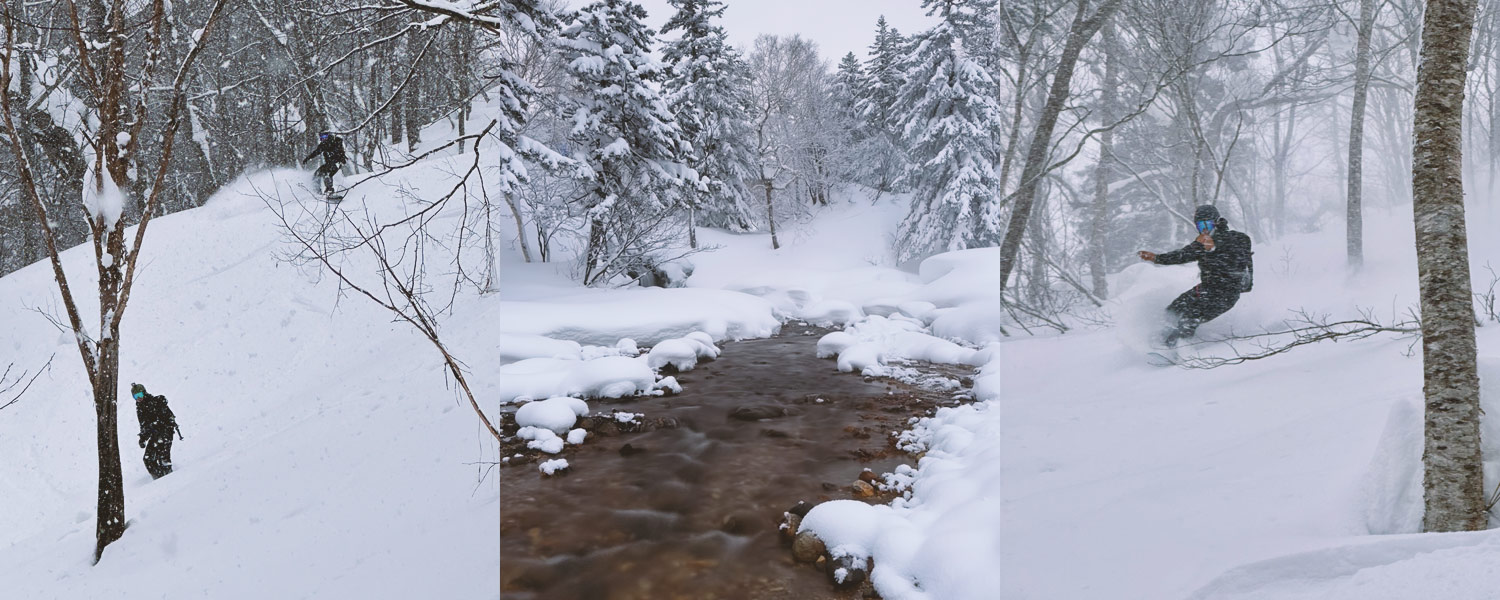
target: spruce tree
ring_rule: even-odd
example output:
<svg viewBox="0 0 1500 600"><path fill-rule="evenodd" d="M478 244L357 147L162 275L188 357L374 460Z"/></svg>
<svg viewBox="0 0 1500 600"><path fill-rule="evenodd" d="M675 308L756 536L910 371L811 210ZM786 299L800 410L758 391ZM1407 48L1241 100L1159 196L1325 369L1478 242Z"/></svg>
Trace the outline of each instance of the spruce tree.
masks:
<svg viewBox="0 0 1500 600"><path fill-rule="evenodd" d="M589 221L582 282L588 285L603 282L627 269L639 267L655 243L660 242L662 217L679 207L681 186L697 181L698 175L682 161L690 147L661 94L653 86L663 76L663 67L650 56L653 32L642 23L648 14L639 5L623 0L598 0L572 14L557 43L573 80L570 119L574 125L568 137L577 150L574 157L587 165L582 204Z"/></svg>
<svg viewBox="0 0 1500 600"><path fill-rule="evenodd" d="M696 248L696 237L691 232L694 224L740 231L752 231L751 192L746 182L754 168L747 112L748 69L737 51L729 45L723 28L710 21L722 15L724 8L721 0L668 0L678 11L663 27L662 33L681 31L678 39L668 42L662 51L668 74L662 86L669 104L693 150L686 158L701 178L702 189L689 188L684 196L690 210L690 239Z"/></svg>
<svg viewBox="0 0 1500 600"><path fill-rule="evenodd" d="M869 180L881 193L893 189L896 177L902 170L906 160L900 142L900 134L893 111L903 79L902 64L906 49L906 39L895 29L890 27L882 15L878 20L875 41L870 47L870 56L867 68L867 79L860 97L859 112L869 127L869 141L862 155L865 166L862 170L874 176Z"/></svg>
<svg viewBox="0 0 1500 600"><path fill-rule="evenodd" d="M923 0L929 14L939 16L942 20L932 29L914 38L916 48L905 68L905 82L899 91L896 106L910 159L901 181L913 194L911 209L898 230L897 249L900 260L918 258L928 254L996 244L999 240L1000 222L993 130L999 126L1000 112L994 96L995 83L966 46L968 34L984 23L984 16L994 9L994 0Z"/></svg>

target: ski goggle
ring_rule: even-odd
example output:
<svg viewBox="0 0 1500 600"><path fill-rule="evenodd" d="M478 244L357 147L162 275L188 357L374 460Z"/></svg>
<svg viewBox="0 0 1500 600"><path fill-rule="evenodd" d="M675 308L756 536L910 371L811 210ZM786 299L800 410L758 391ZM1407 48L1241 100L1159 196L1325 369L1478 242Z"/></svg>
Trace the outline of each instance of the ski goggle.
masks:
<svg viewBox="0 0 1500 600"><path fill-rule="evenodd" d="M331 134L326 133L323 133L319 134L319 139L322 140L326 140L331 137Z"/></svg>
<svg viewBox="0 0 1500 600"><path fill-rule="evenodd" d="M133 392L133 397L138 400L143 398L145 394L143 393L145 392Z"/></svg>
<svg viewBox="0 0 1500 600"><path fill-rule="evenodd" d="M1214 228L1214 220L1200 220L1196 222L1197 230L1201 233L1206 233L1210 231Z"/></svg>

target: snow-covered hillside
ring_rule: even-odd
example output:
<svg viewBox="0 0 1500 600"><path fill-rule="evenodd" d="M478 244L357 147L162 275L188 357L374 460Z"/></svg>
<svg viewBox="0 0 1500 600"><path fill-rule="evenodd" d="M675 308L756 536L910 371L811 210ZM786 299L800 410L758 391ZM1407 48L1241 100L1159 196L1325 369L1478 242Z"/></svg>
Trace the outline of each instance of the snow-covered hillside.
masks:
<svg viewBox="0 0 1500 600"><path fill-rule="evenodd" d="M1116 326L1054 337L1015 339L1002 343L1004 597L1090 599L1493 598L1500 593L1500 537L1492 533L1409 535L1421 530L1422 383L1420 347L1389 334L1359 341L1306 346L1282 355L1209 371L1148 367L1143 356L1154 316L1174 295L1196 283L1196 268L1140 265L1120 273L1110 285L1120 296L1108 305ZM1257 243L1256 286L1232 311L1198 330L1200 339L1277 327L1297 309L1346 319L1365 309L1388 324L1402 319L1417 300L1410 207L1367 214L1366 269L1356 278L1345 275L1342 233L1336 230ZM1494 416L1500 370L1500 329L1492 320L1478 331L1485 402ZM1490 222L1470 223L1477 292L1491 281L1484 265L1500 257ZM1500 432L1492 416L1484 429L1488 480L1500 474ZM1196 349L1206 355L1230 356L1227 345L1213 343Z"/></svg>
<svg viewBox="0 0 1500 600"><path fill-rule="evenodd" d="M496 461L496 445L455 391L430 343L364 298L340 295L334 278L280 260L298 249L285 238L264 198L278 197L293 218L323 218L330 209L311 193L308 172L276 170L248 175L219 192L202 207L152 221L123 327L119 420L129 529L91 567L96 476L95 419L87 384L71 335L63 335L41 312L65 320L49 265L38 263L0 280L0 313L6 325L0 344L0 364L36 370L54 353L53 368L0 417L0 595L15 598L496 598L498 479L481 464ZM132 381L168 398L186 438L174 446L175 473L153 482L134 443L139 427L127 389ZM494 320L486 316L484 299L466 294L444 323L455 355L474 358L471 383L482 397L493 396L496 381L484 357L493 353ZM409 210L392 186L366 185L352 191L341 209L391 214ZM439 156L386 179L386 184L450 187L456 158ZM98 313L91 298L93 251L86 246L66 251L63 259L85 315ZM350 269L369 272L356 258Z"/></svg>

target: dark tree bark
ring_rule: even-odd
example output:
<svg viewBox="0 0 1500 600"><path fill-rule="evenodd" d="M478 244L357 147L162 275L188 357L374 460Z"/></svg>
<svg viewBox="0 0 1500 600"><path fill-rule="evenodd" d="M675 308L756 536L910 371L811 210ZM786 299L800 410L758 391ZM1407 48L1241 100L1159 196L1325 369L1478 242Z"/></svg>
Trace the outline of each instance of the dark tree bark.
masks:
<svg viewBox="0 0 1500 600"><path fill-rule="evenodd" d="M1433 532L1483 529L1487 523L1481 462L1479 386L1462 183L1462 109L1465 90L1466 66L1475 9L1473 0L1429 0L1424 18L1415 103L1413 170L1414 221L1420 285L1425 407L1424 486L1424 531Z"/></svg>
<svg viewBox="0 0 1500 600"><path fill-rule="evenodd" d="M1371 74L1371 37L1375 16L1375 0L1360 0L1360 12L1356 50L1355 73L1350 134L1348 152L1346 233L1347 237L1347 260L1350 269L1358 269L1362 264L1362 152L1365 111Z"/></svg>
<svg viewBox="0 0 1500 600"><path fill-rule="evenodd" d="M1043 109L1031 140L1018 188L1014 195L1013 209L1005 236L1001 246L1001 289L1003 290L1014 266L1021 242L1032 211L1041 177L1049 160L1052 134L1059 116L1069 95L1072 75L1083 47L1121 5L1121 0L1104 0L1097 10L1089 14L1089 0L1078 0L1078 7Z"/></svg>

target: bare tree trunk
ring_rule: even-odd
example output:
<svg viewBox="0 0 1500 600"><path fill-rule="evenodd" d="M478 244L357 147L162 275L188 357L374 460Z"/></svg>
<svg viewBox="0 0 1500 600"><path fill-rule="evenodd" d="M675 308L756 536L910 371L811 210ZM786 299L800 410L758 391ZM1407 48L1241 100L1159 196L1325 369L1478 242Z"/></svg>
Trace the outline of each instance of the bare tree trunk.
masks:
<svg viewBox="0 0 1500 600"><path fill-rule="evenodd" d="M690 246L691 249L697 249L696 230L696 225L695 221L696 217L696 212L693 206L688 206L688 230Z"/></svg>
<svg viewBox="0 0 1500 600"><path fill-rule="evenodd" d="M1104 257L1107 240L1106 228L1108 213L1108 189L1112 174L1113 152L1113 128L1108 128L1099 137L1099 157L1095 172L1095 186L1091 212L1089 262L1094 295L1101 299L1108 298L1107 272ZM1114 28L1106 25L1101 32L1105 55L1105 73L1100 104L1101 121L1108 126L1115 118L1119 78L1119 65Z"/></svg>
<svg viewBox="0 0 1500 600"><path fill-rule="evenodd" d="M1486 522L1479 426L1480 410L1473 313L1462 184L1462 102L1465 91L1466 65L1475 8L1472 0L1429 0L1424 18L1415 107L1412 190L1420 287L1425 402L1424 493L1425 499L1424 530L1430 532L1484 529Z"/></svg>
<svg viewBox="0 0 1500 600"><path fill-rule="evenodd" d="M528 244L526 237L524 223L520 214L520 211L511 194L506 194L505 199L515 222L518 237L518 241L521 247L524 261L528 263L532 262ZM543 260L545 263L545 252L543 252Z"/></svg>
<svg viewBox="0 0 1500 600"><path fill-rule="evenodd" d="M605 223L597 216L590 219L590 226L585 257L586 261L583 280L584 285L591 285L596 277L595 268L600 264L604 252L605 236Z"/></svg>
<svg viewBox="0 0 1500 600"><path fill-rule="evenodd" d="M1049 160L1052 133L1069 93L1071 79L1079 56L1083 47L1121 5L1121 0L1105 0L1092 15L1088 15L1088 0L1078 0L1078 8L1056 70L1047 99L1028 149L1027 159L1020 178L1019 187L1014 195L1014 206L1001 248L1001 271L1000 283L1002 291L1014 266L1021 241L1032 211L1040 179Z"/></svg>
<svg viewBox="0 0 1500 600"><path fill-rule="evenodd" d="M122 536L125 530L123 479L118 436L117 395L119 387L119 364L118 339L104 338L98 345L100 367L98 375L99 379L93 390L93 398L96 412L98 463L99 474L96 513L96 544L95 561L99 560L105 547ZM100 300L113 300L102 296Z"/></svg>
<svg viewBox="0 0 1500 600"><path fill-rule="evenodd" d="M771 179L762 179L765 189L767 218L773 249L779 249L779 244L776 232L775 223L773 197L773 183Z"/></svg>
<svg viewBox="0 0 1500 600"><path fill-rule="evenodd" d="M1352 110L1348 155L1346 232L1347 240L1347 261L1350 269L1358 269L1362 264L1362 156L1364 121L1369 84L1371 79L1371 37L1375 16L1375 0L1360 0L1360 19L1358 31Z"/></svg>
<svg viewBox="0 0 1500 600"><path fill-rule="evenodd" d="M1021 126L1023 121L1025 98L1024 91L1031 45L1027 44L1022 46L1017 57L1016 86L1015 95L1013 99L1010 130L1011 134L1002 156L999 183L1002 197L1008 183L1021 136Z"/></svg>

